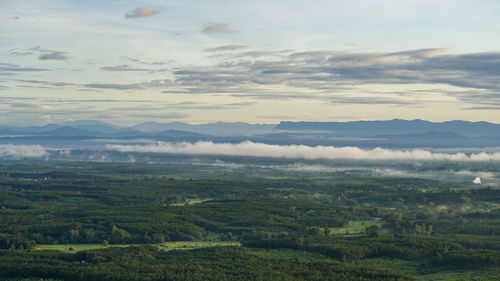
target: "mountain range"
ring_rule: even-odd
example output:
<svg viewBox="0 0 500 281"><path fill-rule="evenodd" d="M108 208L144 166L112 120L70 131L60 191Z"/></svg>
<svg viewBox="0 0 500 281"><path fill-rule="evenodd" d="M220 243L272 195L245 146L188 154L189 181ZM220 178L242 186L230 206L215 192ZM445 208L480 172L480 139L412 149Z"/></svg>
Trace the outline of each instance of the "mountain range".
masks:
<svg viewBox="0 0 500 281"><path fill-rule="evenodd" d="M290 122L284 121L277 124L251 124L240 122L221 122L201 124L191 124L179 122L163 123L147 122L128 127L122 127L96 120L83 120L37 126L20 127L10 126L0 126L0 143L58 142L108 138L129 140L141 138L156 141L189 141L240 142L246 140L274 144L332 145L337 146L386 147L500 147L500 124L485 122L472 122L459 120L443 122L433 122L422 120L410 120L394 119L382 121L322 122Z"/></svg>
<svg viewBox="0 0 500 281"><path fill-rule="evenodd" d="M341 122L282 122L275 128L280 130L301 131L320 131L334 133L339 135L354 136L368 136L388 134L411 134L431 132L452 132L464 136L472 137L495 136L500 136L500 124L485 122L474 122L458 120L442 122L432 122L418 119L412 120L393 119L384 121L363 121Z"/></svg>

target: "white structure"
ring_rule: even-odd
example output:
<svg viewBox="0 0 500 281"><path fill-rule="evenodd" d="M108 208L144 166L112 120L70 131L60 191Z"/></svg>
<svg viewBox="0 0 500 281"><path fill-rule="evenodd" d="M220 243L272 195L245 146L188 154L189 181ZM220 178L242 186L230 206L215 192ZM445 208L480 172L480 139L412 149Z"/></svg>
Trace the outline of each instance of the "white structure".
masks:
<svg viewBox="0 0 500 281"><path fill-rule="evenodd" d="M477 185L481 184L481 178L480 177L476 177L473 181L473 184L477 184Z"/></svg>

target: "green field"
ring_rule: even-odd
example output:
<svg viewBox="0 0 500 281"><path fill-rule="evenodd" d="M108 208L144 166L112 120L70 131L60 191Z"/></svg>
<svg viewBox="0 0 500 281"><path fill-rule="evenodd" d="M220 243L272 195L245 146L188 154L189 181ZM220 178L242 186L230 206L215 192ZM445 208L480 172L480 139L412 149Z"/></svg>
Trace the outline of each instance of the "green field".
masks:
<svg viewBox="0 0 500 281"><path fill-rule="evenodd" d="M41 244L43 245L38 245L33 249L36 250L52 250L61 251L67 253L71 253L88 250L97 249L101 249L111 247L126 247L131 245L115 245L93 244Z"/></svg>
<svg viewBox="0 0 500 281"><path fill-rule="evenodd" d="M213 200L213 198L206 198L204 199L186 199L186 201L181 203L175 203L169 204L172 206L187 206L191 205L198 204L208 201Z"/></svg>
<svg viewBox="0 0 500 281"><path fill-rule="evenodd" d="M177 241L173 242L168 242L152 244L160 249L168 251L175 250L189 250L201 248L220 246L240 246L240 242L228 241L219 242L219 241ZM44 244L40 245L37 245L34 250L52 250L61 251L67 253L71 253L88 250L96 249L100 249L114 247L121 247L138 246L138 244L110 245L98 244Z"/></svg>
<svg viewBox="0 0 500 281"><path fill-rule="evenodd" d="M178 241L174 242L167 242L159 244L154 245L161 249L169 251L172 250L189 250L201 248L220 246L240 246L240 242L230 241L220 241L222 242L216 241Z"/></svg>

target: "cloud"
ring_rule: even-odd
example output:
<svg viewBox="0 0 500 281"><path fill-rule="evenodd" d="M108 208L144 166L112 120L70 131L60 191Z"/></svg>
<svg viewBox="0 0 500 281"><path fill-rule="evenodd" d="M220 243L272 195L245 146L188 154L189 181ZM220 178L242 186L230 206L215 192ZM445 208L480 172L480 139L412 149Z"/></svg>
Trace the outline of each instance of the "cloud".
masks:
<svg viewBox="0 0 500 281"><path fill-rule="evenodd" d="M104 89L127 90L139 89L154 88L164 88L172 84L170 80L150 80L152 81L147 81L140 83L121 84L117 83L90 83L82 85L83 86L87 88L96 89Z"/></svg>
<svg viewBox="0 0 500 281"><path fill-rule="evenodd" d="M34 54L32 53L34 52L24 51L10 50L10 54L14 56L26 56Z"/></svg>
<svg viewBox="0 0 500 281"><path fill-rule="evenodd" d="M43 53L38 57L40 61L41 60L66 60L69 58L65 55L67 52L60 51L56 50L44 49L39 46L34 46L36 47L29 48L25 54L35 51L33 52Z"/></svg>
<svg viewBox="0 0 500 281"><path fill-rule="evenodd" d="M223 45L225 46L220 46L218 47L205 49L205 51L210 52L215 52L230 51L234 51L244 49L249 47L246 45Z"/></svg>
<svg viewBox="0 0 500 281"><path fill-rule="evenodd" d="M0 63L0 71L15 72L29 72L46 71L50 71L49 69L41 68L26 67L22 67L18 65L2 63Z"/></svg>
<svg viewBox="0 0 500 281"><path fill-rule="evenodd" d="M410 106L417 107L436 100L431 95L439 95L439 102L449 97L464 103L463 110L498 110L500 106L500 84L497 79L500 68L500 52L464 53L449 53L448 49L434 48L386 52L340 51L325 50L307 51L290 51L248 50L246 45L224 45L204 50L214 59L215 64L209 65L172 66L167 69L157 69L154 65L161 65L167 62L150 62L128 58L123 64L102 66L99 70L122 72L168 72L167 77L173 80L146 81L135 83L127 83L119 80L91 81L77 85L46 83L47 87L74 86L80 90L101 89L127 90L156 88L165 93L190 94L227 94L237 98L246 97L251 99L282 100L302 99L315 100L337 104L374 104ZM32 52L40 55L40 59L68 59L66 52L43 48L37 46L26 50L12 49L12 52ZM13 75L23 71L49 71L49 69L26 67L9 64L0 64L0 75ZM225 28L231 30L227 24L211 23L204 26L207 32L219 32ZM414 90L400 90L407 85L416 85Z"/></svg>
<svg viewBox="0 0 500 281"><path fill-rule="evenodd" d="M41 46L37 45L39 46L35 46L28 49L28 50L33 51L35 51L45 53L58 52L58 51L46 49L41 48Z"/></svg>
<svg viewBox="0 0 500 281"><path fill-rule="evenodd" d="M155 61L147 61L142 59L127 57L124 58L127 60L135 63L142 64L156 66L160 66L169 64L170 63L174 62L173 60Z"/></svg>
<svg viewBox="0 0 500 281"><path fill-rule="evenodd" d="M111 71L130 71L134 72L139 71L151 71L150 69L138 68L133 68L128 65L124 64L126 65L111 66L105 67L101 67L102 70Z"/></svg>
<svg viewBox="0 0 500 281"><path fill-rule="evenodd" d="M500 153L479 153L473 154L457 153L453 154L441 153L434 153L423 149L407 150L394 150L378 148L372 149L363 149L356 147L311 146L299 145L274 145L247 141L235 144L229 143L216 143L204 141L193 143L184 142L180 143L160 142L154 144L142 145L106 145L107 149L123 152L162 153L205 155L251 156L256 157L289 158L314 159L337 159L368 160L433 160L456 161L500 161Z"/></svg>
<svg viewBox="0 0 500 281"><path fill-rule="evenodd" d="M318 164L293 163L295 164L289 165L278 165L268 166L268 167L276 169L277 169L306 172L330 172L349 171L354 169L355 168L347 167L331 167L319 164Z"/></svg>
<svg viewBox="0 0 500 281"><path fill-rule="evenodd" d="M180 119L189 117L193 116L191 114L182 112L168 112L154 113L142 112L140 113L132 113L126 114L129 116L141 118L154 119Z"/></svg>
<svg viewBox="0 0 500 281"><path fill-rule="evenodd" d="M74 86L77 84L65 82L53 82L40 80L22 79L16 79L15 81L26 83L42 85L55 87L70 86Z"/></svg>
<svg viewBox="0 0 500 281"><path fill-rule="evenodd" d="M159 13L159 11L152 7L139 7L129 12L124 16L127 18L140 18L149 17Z"/></svg>
<svg viewBox="0 0 500 281"><path fill-rule="evenodd" d="M0 145L0 157L9 158L39 158L47 155L47 150L39 145L18 145L8 144L6 145Z"/></svg>
<svg viewBox="0 0 500 281"><path fill-rule="evenodd" d="M241 53L236 56L241 57L250 57L255 58L259 57L268 56L276 54L276 52L272 51L251 51L247 52Z"/></svg>
<svg viewBox="0 0 500 281"><path fill-rule="evenodd" d="M89 84L85 84L84 86L88 88L101 89L108 89L123 90L127 90L140 89L144 88L143 84L124 84L104 83L91 83Z"/></svg>
<svg viewBox="0 0 500 281"><path fill-rule="evenodd" d="M15 109L30 110L31 112L38 111L43 111L50 110L53 108L50 106L43 105L31 103L21 103L17 102L19 103L6 103L9 107Z"/></svg>
<svg viewBox="0 0 500 281"><path fill-rule="evenodd" d="M39 56L39 60L66 60L69 58L62 52L53 52L51 53L43 54Z"/></svg>
<svg viewBox="0 0 500 281"><path fill-rule="evenodd" d="M235 33L236 31L231 28L228 24L224 23L207 23L205 24L204 24L202 29L202 33Z"/></svg>
<svg viewBox="0 0 500 281"><path fill-rule="evenodd" d="M230 91L246 94L252 94L268 99L285 98L282 92L267 92L258 88L275 85L287 87L289 92L295 88L298 93L302 93L300 98L327 99L332 98L341 103L340 92L357 92L365 85L436 85L436 89L425 93L411 92L414 96L432 93L451 96L469 104L489 106L486 108L473 107L468 109L493 109L500 104L500 84L497 79L500 68L500 52L493 52L458 54L450 54L443 48L407 50L395 52L354 52L325 50L300 52L258 51L217 54L212 58L220 58L220 62L212 67L202 66L192 66L175 70L176 82L192 93L220 93ZM403 97L409 93L396 93L385 90L373 90L373 99L378 99L382 93L392 94L390 98L383 98L380 103L391 103L398 100L410 100ZM344 101L357 103L370 95L364 87L362 97L353 97ZM304 95L302 89L310 90L310 95ZM413 99L412 104L423 102ZM451 92L448 86L456 87Z"/></svg>
<svg viewBox="0 0 500 281"><path fill-rule="evenodd" d="M461 109L466 110L489 110L500 111L500 105L498 106L474 106L463 108Z"/></svg>
<svg viewBox="0 0 500 281"><path fill-rule="evenodd" d="M485 172L466 170L461 170L457 171L452 171L452 173L454 173L458 175L470 177L474 176L484 178L491 178L495 177L495 174L491 172Z"/></svg>

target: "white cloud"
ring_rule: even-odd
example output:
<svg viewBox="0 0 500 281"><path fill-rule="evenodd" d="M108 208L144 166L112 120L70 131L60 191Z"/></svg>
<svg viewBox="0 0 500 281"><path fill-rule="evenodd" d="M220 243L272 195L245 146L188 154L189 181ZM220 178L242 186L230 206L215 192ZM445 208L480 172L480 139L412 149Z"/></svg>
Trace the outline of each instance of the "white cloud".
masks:
<svg viewBox="0 0 500 281"><path fill-rule="evenodd" d="M0 157L17 158L39 158L47 155L46 149L39 145L18 145L8 144L6 145L0 145Z"/></svg>
<svg viewBox="0 0 500 281"><path fill-rule="evenodd" d="M139 18L150 17L160 12L152 7L139 7L129 12L124 16L127 18Z"/></svg>
<svg viewBox="0 0 500 281"><path fill-rule="evenodd" d="M106 145L107 149L123 152L164 153L211 155L248 156L262 157L285 158L320 159L342 159L365 160L435 160L458 161L500 161L500 153L481 153L473 154L457 153L453 154L441 153L434 153L423 149L405 150L393 150L380 148L370 149L363 149L356 147L311 146L299 145L274 145L247 141L235 144L227 143L216 143L204 141L194 143L182 142L181 143L159 142L154 144L140 145Z"/></svg>
<svg viewBox="0 0 500 281"><path fill-rule="evenodd" d="M460 171L453 172L458 175L470 177L471 176L476 176L482 178L491 178L495 177L495 174L491 172L480 172L468 170L460 170Z"/></svg>

